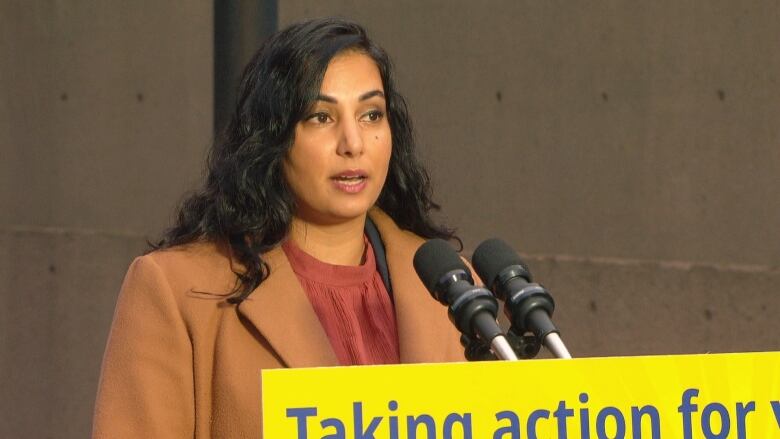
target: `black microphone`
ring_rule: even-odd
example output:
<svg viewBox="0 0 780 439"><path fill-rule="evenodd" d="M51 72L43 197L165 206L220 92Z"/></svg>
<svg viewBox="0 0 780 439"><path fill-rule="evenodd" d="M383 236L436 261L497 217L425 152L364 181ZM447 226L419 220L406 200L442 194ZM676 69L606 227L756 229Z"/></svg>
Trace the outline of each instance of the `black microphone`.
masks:
<svg viewBox="0 0 780 439"><path fill-rule="evenodd" d="M497 297L505 302L505 312L511 323L512 330L519 335L530 331L558 358L571 358L570 354L560 338L558 330L552 322L551 317L555 308L555 304L551 295L541 284L534 283L529 269L519 256L510 246L500 239L489 239L480 244L475 251L472 260L476 272Z"/></svg>
<svg viewBox="0 0 780 439"><path fill-rule="evenodd" d="M454 250L446 241L439 239L428 240L416 251L413 261L414 268L425 286L435 299L448 307L449 318L462 333L472 338L478 338L489 344L497 356L502 359L513 360L517 359L496 321L498 306L496 299L488 289L475 286L470 271Z"/></svg>

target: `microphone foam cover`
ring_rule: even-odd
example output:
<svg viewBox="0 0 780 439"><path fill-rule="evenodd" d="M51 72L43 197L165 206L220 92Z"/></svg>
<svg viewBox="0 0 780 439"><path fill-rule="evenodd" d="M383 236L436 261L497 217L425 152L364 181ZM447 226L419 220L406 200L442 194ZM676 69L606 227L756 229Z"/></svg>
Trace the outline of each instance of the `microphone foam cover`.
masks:
<svg viewBox="0 0 780 439"><path fill-rule="evenodd" d="M433 293L439 280L447 273L451 271L460 269L468 273L468 269L453 248L445 241L441 239L432 239L423 244L416 252L413 261L414 268L428 291Z"/></svg>
<svg viewBox="0 0 780 439"><path fill-rule="evenodd" d="M521 265L529 274L530 271L514 249L501 239L493 238L485 241L480 244L475 251L472 258L472 263L476 272L490 289L494 285L497 277L502 270L513 265Z"/></svg>

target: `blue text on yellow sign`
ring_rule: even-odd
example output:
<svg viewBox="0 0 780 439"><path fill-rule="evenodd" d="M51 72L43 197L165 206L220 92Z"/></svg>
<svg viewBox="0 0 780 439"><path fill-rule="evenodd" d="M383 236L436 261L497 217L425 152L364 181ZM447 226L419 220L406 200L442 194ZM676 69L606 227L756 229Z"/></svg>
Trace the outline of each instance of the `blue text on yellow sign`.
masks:
<svg viewBox="0 0 780 439"><path fill-rule="evenodd" d="M604 439L679 438L683 439L780 438L780 353L765 353L601 358L566 360L549 360L270 370L262 372L264 438L328 439L474 438L483 439L557 438Z"/></svg>

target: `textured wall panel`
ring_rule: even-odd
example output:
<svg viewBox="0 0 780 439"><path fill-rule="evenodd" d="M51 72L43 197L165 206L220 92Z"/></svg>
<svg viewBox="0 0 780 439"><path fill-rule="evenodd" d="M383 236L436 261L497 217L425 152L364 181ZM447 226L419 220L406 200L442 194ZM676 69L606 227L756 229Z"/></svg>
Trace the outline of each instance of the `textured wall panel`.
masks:
<svg viewBox="0 0 780 439"><path fill-rule="evenodd" d="M780 282L780 270L764 266L724 266L677 263L657 263L596 258L527 257L535 278L548 288L556 299L558 307L554 318L574 356L602 356L753 351L780 351L780 341L777 336L777 317L780 313L780 302L777 298L777 287Z"/></svg>
<svg viewBox="0 0 780 439"><path fill-rule="evenodd" d="M212 16L210 3L93 1L73 2L38 1L32 2L1 2L0 11L0 144L3 148L0 163L0 206L0 223L116 230L154 234L164 225L183 191L193 185L200 172L205 150L212 136Z"/></svg>
<svg viewBox="0 0 780 439"><path fill-rule="evenodd" d="M139 236L52 230L28 230L19 228L0 230L0 343L0 386L3 390L0 399L0 438L30 437L83 438L89 436L95 395L102 356L117 294L124 274L131 260L145 249L144 239Z"/></svg>

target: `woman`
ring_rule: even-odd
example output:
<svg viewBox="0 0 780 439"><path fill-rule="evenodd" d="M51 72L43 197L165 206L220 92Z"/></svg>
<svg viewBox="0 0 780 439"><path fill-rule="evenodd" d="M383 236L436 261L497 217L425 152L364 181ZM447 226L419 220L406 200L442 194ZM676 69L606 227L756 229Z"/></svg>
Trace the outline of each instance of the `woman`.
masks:
<svg viewBox="0 0 780 439"><path fill-rule="evenodd" d="M259 437L261 433L260 372L264 368L449 361L463 360L458 334L447 319L446 310L429 296L413 271L412 257L425 238L453 238L452 232L433 224L428 214L436 206L431 199L427 174L415 158L412 132L404 101L394 88L388 57L356 23L326 18L293 25L274 35L262 46L244 72L237 109L223 139L211 151L205 188L186 199L180 208L176 223L152 252L132 262L120 294L104 360L94 419L94 437Z"/></svg>

